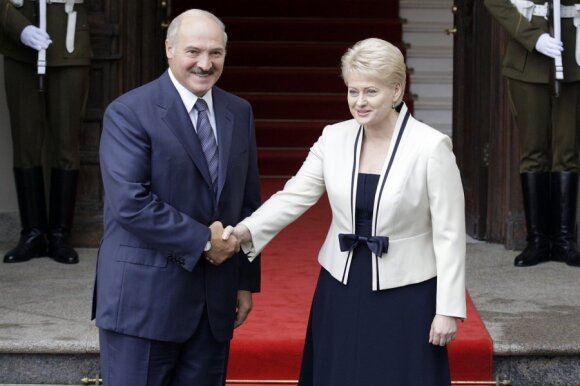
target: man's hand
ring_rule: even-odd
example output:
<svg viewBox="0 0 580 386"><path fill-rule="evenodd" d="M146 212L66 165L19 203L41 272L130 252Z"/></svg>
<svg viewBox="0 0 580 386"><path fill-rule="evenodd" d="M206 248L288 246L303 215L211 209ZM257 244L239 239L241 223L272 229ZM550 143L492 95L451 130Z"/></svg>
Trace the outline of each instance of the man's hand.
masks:
<svg viewBox="0 0 580 386"><path fill-rule="evenodd" d="M44 31L37 27L32 25L29 25L22 30L20 37L21 42L25 45L29 47L38 51L49 48L48 47L52 42L49 35Z"/></svg>
<svg viewBox="0 0 580 386"><path fill-rule="evenodd" d="M240 244L236 237L232 237L224 240L222 237L224 231L223 224L219 220L210 225L211 237L211 247L209 251L205 252L206 259L214 265L219 265L225 261L240 250Z"/></svg>
<svg viewBox="0 0 580 386"><path fill-rule="evenodd" d="M236 318L234 328L236 328L243 324L247 317L251 311L252 307L252 294L250 291L240 290L239 289L237 297L237 303Z"/></svg>
<svg viewBox="0 0 580 386"><path fill-rule="evenodd" d="M553 58L560 56L563 50L563 43L559 40L552 37L547 33L543 33L538 39L535 46L536 50L546 56Z"/></svg>
<svg viewBox="0 0 580 386"><path fill-rule="evenodd" d="M456 336L457 330L457 323L455 318L453 317L441 315L435 315L434 319L431 326L429 338L429 343L438 346L444 346L454 340Z"/></svg>

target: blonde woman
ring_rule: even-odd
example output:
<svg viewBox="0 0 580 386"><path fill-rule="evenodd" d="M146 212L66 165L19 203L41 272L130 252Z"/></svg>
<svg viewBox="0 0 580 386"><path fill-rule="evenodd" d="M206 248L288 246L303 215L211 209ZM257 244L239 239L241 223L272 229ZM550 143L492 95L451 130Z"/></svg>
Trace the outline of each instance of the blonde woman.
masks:
<svg viewBox="0 0 580 386"><path fill-rule="evenodd" d="M318 256L322 268L314 296L307 332L300 379L300 386L450 385L450 377L446 345L456 337L456 320L466 317L464 274L465 244L464 199L460 176L448 137L413 118L402 100L405 88L406 67L402 53L389 42L372 38L357 43L342 57L342 75L347 87L347 103L354 119L327 126L296 175L252 215L233 228L227 227L223 236L236 235L251 258L260 252L275 235L310 208L326 191L332 211L332 222Z"/></svg>

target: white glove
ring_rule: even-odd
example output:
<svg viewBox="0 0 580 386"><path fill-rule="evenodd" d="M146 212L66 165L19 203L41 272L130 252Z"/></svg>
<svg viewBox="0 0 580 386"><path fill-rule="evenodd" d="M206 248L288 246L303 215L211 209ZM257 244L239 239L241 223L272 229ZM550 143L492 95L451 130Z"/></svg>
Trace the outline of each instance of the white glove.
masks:
<svg viewBox="0 0 580 386"><path fill-rule="evenodd" d="M559 40L552 37L547 33L543 33L538 39L535 46L536 50L541 53L549 57L554 58L561 56L563 49L563 43Z"/></svg>
<svg viewBox="0 0 580 386"><path fill-rule="evenodd" d="M44 31L37 27L32 25L28 25L30 26L25 27L21 33L20 39L23 44L33 49L38 50L47 49L52 42L49 35Z"/></svg>

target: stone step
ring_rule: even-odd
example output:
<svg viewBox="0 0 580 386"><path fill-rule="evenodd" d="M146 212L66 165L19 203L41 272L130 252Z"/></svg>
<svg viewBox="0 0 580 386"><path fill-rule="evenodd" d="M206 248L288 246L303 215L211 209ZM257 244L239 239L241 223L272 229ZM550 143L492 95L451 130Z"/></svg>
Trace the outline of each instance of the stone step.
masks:
<svg viewBox="0 0 580 386"><path fill-rule="evenodd" d="M400 0L400 17L409 21L418 23L425 22L429 23L434 22L453 22L453 16L451 9L453 2L449 0Z"/></svg>
<svg viewBox="0 0 580 386"><path fill-rule="evenodd" d="M298 147L310 147L320 136L325 126L335 122L330 120L320 120L306 119L302 120L280 119L258 119L256 122L256 138L258 147L262 148L275 147L287 148Z"/></svg>
<svg viewBox="0 0 580 386"><path fill-rule="evenodd" d="M413 74L419 75L426 72L453 72L453 47L441 46L432 47L426 46L412 46L407 49L407 65L414 70Z"/></svg>
<svg viewBox="0 0 580 386"><path fill-rule="evenodd" d="M398 12L400 0L359 0L355 1L347 0L276 0L275 4L271 0L233 1L196 0L195 4L196 8L207 10L221 17L234 16L287 17L352 17L375 18L387 17Z"/></svg>
<svg viewBox="0 0 580 386"><path fill-rule="evenodd" d="M99 367L98 356L73 356L58 354L39 356L28 355L8 356L3 353L0 357L0 366L3 362L10 361L14 363L8 370L11 374L0 374L0 386L40 386L89 385L95 383L82 383L82 378L95 379L98 375ZM580 357L577 353L572 355L566 354L494 355L493 359L494 373L494 380L507 383L493 383L499 385L503 384L533 386L580 386ZM92 375L83 375L88 373Z"/></svg>
<svg viewBox="0 0 580 386"><path fill-rule="evenodd" d="M408 22L403 25L403 31L404 41L412 47L415 46L424 46L431 45L451 47L453 46L453 35L449 35L446 33L446 29L450 28L451 24L446 22L444 23L424 23Z"/></svg>
<svg viewBox="0 0 580 386"><path fill-rule="evenodd" d="M276 93L242 92L237 94L249 101L253 107L255 119L311 119L335 121L351 119L352 115L350 114L344 92L323 94L319 93ZM407 95L403 98L411 110L413 102L411 95ZM293 108L288 109L289 105Z"/></svg>
<svg viewBox="0 0 580 386"><path fill-rule="evenodd" d="M433 73L429 74L417 75L413 77L414 81L412 87L412 91L417 97L422 99L427 98L448 98L451 100L453 93L452 75L443 73Z"/></svg>
<svg viewBox="0 0 580 386"><path fill-rule="evenodd" d="M346 89L345 84L341 76L340 70L337 66L333 67L261 67L258 69L252 66L228 66L221 77L219 81L218 85L229 91L234 93L245 92L306 92L343 93L346 98Z"/></svg>
<svg viewBox="0 0 580 386"><path fill-rule="evenodd" d="M341 93L346 97L346 88L339 66L329 67L290 67L280 66L270 67L262 66L258 69L252 66L228 66L221 77L218 84L221 87L233 93L246 92L282 92L289 93L293 92L312 93ZM413 76L408 76L407 83L407 87L410 87Z"/></svg>
<svg viewBox="0 0 580 386"><path fill-rule="evenodd" d="M512 263L517 251L506 250L503 245L480 242L474 242L467 245L466 285L482 318L494 341L494 376L501 380L511 380L511 385L540 386L579 386L580 372L580 303L580 283L577 270L562 263L551 262L525 269L514 267ZM79 249L80 263L74 266L64 266L47 259L37 259L17 265L3 265L0 272L0 385L81 385L82 377L95 378L99 373L97 331L89 318L96 253L96 249ZM1 244L0 255L4 254L9 245Z"/></svg>
<svg viewBox="0 0 580 386"><path fill-rule="evenodd" d="M374 19L364 18L324 18L310 17L302 18L280 17L227 17L222 19L227 27L228 38L232 41L325 41L354 42L372 36L395 42L401 41L401 20L397 18L378 18Z"/></svg>
<svg viewBox="0 0 580 386"><path fill-rule="evenodd" d="M278 66L319 67L338 67L340 64L340 59L353 42L283 42L261 41L254 42L240 41L232 41L228 46L227 60L230 65L243 66ZM399 45L400 50L405 54L405 46Z"/></svg>

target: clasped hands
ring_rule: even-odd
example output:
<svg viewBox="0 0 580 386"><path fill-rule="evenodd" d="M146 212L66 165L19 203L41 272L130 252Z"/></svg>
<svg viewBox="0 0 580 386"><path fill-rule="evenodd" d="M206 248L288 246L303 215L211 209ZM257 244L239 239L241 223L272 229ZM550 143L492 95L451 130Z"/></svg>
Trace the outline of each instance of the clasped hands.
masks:
<svg viewBox="0 0 580 386"><path fill-rule="evenodd" d="M231 237L223 238L224 231L223 224L219 221L215 221L209 227L211 234L210 240L211 244L211 248L207 251L205 251L205 257L207 261L214 265L219 265L231 257L232 255L240 250L240 244L236 237Z"/></svg>
<svg viewBox="0 0 580 386"><path fill-rule="evenodd" d="M210 250L205 252L205 257L207 261L214 265L220 265L235 253L239 252L240 248L240 244L251 241L251 234L246 226L239 224L235 227L227 226L224 230L223 225L220 221L216 221L210 225L211 237L211 246Z"/></svg>

